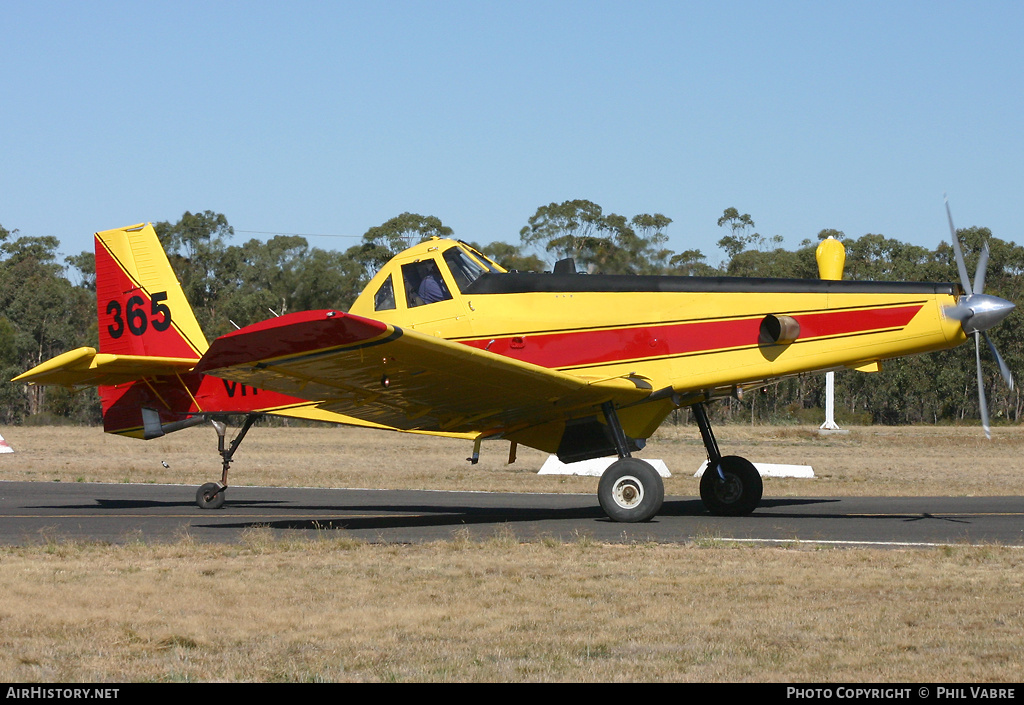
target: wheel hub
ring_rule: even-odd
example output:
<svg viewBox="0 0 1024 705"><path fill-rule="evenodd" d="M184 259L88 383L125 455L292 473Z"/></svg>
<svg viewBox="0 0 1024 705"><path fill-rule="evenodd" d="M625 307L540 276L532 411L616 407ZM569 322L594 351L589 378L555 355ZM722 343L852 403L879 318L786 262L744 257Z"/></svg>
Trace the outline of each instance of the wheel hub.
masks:
<svg viewBox="0 0 1024 705"><path fill-rule="evenodd" d="M743 483L739 478L732 474L726 474L725 480L715 483L715 495L722 503L731 504L739 501L743 494Z"/></svg>
<svg viewBox="0 0 1024 705"><path fill-rule="evenodd" d="M612 490L612 496L616 504L621 507L627 509L635 507L643 501L644 495L643 484L636 478L632 476L624 476L616 481Z"/></svg>

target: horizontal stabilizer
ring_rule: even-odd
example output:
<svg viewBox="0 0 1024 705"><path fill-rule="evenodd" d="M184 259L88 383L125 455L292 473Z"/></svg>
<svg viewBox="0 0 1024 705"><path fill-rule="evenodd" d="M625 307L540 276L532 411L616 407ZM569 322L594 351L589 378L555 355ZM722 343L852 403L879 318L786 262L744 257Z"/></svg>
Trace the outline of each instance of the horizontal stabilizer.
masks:
<svg viewBox="0 0 1024 705"><path fill-rule="evenodd" d="M81 347L53 358L16 377L12 381L40 385L54 385L72 388L122 384L154 376L187 373L198 363L197 359L108 354L99 353L92 347Z"/></svg>

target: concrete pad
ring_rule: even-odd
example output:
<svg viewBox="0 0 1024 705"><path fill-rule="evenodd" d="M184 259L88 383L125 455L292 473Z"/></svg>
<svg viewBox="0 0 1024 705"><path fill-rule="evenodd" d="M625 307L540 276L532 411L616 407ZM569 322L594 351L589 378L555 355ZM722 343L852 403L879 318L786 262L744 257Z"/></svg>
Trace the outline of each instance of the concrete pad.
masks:
<svg viewBox="0 0 1024 705"><path fill-rule="evenodd" d="M551 454L537 474L556 474L590 476L600 477L610 465L618 459L617 457L606 457L566 464L558 460L557 456ZM640 458L654 467L662 477L672 477L663 460Z"/></svg>
<svg viewBox="0 0 1024 705"><path fill-rule="evenodd" d="M805 478L813 478L814 474L812 466L800 465L754 463L754 466L762 477L782 477ZM695 474L695 477L701 477L708 466L708 460L704 462Z"/></svg>

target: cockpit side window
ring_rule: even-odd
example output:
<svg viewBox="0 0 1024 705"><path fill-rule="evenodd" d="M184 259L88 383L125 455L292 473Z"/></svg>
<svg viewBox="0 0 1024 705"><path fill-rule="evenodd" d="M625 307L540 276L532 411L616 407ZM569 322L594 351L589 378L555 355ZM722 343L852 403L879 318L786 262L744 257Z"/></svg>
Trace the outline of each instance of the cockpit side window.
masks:
<svg viewBox="0 0 1024 705"><path fill-rule="evenodd" d="M453 298L447 287L436 263L433 259L427 259L401 266L405 284L407 304L410 308Z"/></svg>
<svg viewBox="0 0 1024 705"><path fill-rule="evenodd" d="M385 281L379 288L374 296L374 310L378 311L389 310L396 310L396 305L392 277L390 274Z"/></svg>
<svg viewBox="0 0 1024 705"><path fill-rule="evenodd" d="M443 256L458 287L463 292L481 275L488 271L485 264L470 256L458 247L452 247L444 252Z"/></svg>

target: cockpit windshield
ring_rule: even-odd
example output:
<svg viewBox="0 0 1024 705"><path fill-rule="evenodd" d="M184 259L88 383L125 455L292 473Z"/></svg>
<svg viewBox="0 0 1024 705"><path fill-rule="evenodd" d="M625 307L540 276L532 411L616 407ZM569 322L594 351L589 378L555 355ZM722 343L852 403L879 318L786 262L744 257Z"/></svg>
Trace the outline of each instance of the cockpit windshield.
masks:
<svg viewBox="0 0 1024 705"><path fill-rule="evenodd" d="M461 292L465 292L469 285L485 272L492 271L488 265L486 259L479 259L475 257L458 247L452 247L444 252L443 256L457 285Z"/></svg>

